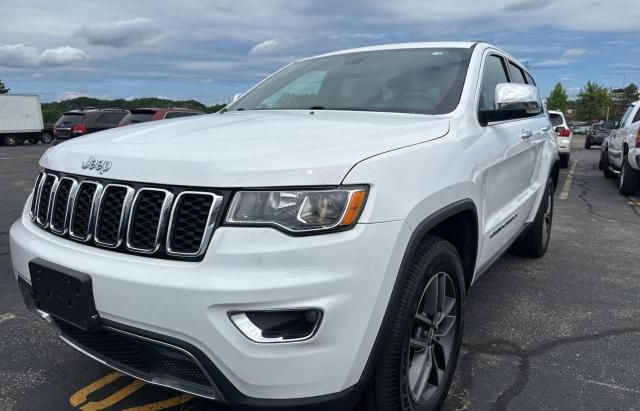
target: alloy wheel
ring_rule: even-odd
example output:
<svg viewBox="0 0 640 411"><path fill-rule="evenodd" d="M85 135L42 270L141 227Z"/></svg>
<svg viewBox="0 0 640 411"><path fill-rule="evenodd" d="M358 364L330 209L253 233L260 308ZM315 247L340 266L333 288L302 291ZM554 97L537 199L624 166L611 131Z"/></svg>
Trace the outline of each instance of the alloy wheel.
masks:
<svg viewBox="0 0 640 411"><path fill-rule="evenodd" d="M423 292L415 315L409 343L408 358L406 374L408 390L416 403L420 404L430 401L441 387L447 383L446 378L447 369L452 362L451 354L454 346L456 334L457 302L454 284L449 274L444 272L439 272L430 279Z"/></svg>

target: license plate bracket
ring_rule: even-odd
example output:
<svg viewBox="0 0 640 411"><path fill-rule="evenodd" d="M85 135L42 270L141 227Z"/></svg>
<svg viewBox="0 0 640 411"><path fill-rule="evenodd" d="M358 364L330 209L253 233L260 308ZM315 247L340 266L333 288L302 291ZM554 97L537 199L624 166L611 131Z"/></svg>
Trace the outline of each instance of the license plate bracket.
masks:
<svg viewBox="0 0 640 411"><path fill-rule="evenodd" d="M87 274L54 265L41 259L36 259L29 262L29 266L33 296L36 308L48 313L61 320L65 321L86 331L97 328L99 324L99 317L95 305L92 287L92 278Z"/></svg>

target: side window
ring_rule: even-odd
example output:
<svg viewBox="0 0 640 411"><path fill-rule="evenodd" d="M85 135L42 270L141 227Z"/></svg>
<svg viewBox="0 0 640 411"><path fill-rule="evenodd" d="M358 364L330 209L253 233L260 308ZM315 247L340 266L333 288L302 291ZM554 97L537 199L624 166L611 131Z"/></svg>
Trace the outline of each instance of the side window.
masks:
<svg viewBox="0 0 640 411"><path fill-rule="evenodd" d="M535 86L536 84L534 80L531 75L527 72L525 72L526 77L527 81L528 84L533 85Z"/></svg>
<svg viewBox="0 0 640 411"><path fill-rule="evenodd" d="M511 75L511 79L513 83L517 83L526 84L526 81L522 70L518 66L511 62L509 62L509 70Z"/></svg>
<svg viewBox="0 0 640 411"><path fill-rule="evenodd" d="M638 108L638 110L635 115L633 120L632 123L635 123L640 121L640 108Z"/></svg>
<svg viewBox="0 0 640 411"><path fill-rule="evenodd" d="M197 115L200 113L190 112L169 112L165 115L164 119L168 119L175 118L191 116Z"/></svg>
<svg viewBox="0 0 640 411"><path fill-rule="evenodd" d="M101 114L96 118L95 122L101 124L106 124L111 125L119 123L124 117L127 114L123 112L119 112L115 113L105 113Z"/></svg>
<svg viewBox="0 0 640 411"><path fill-rule="evenodd" d="M482 80L479 108L493 110L495 109L495 88L497 84L508 82L508 79L503 60L502 58L496 55L489 55L486 60Z"/></svg>

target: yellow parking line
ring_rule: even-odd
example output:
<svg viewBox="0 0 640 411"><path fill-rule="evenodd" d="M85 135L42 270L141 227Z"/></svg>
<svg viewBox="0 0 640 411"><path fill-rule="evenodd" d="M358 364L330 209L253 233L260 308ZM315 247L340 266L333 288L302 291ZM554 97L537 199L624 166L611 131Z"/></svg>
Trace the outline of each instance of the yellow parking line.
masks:
<svg viewBox="0 0 640 411"><path fill-rule="evenodd" d="M575 170L577 164L577 160L572 160L571 165L566 178L561 192L559 198L561 200L566 200L568 197L571 188L573 176L574 176Z"/></svg>
<svg viewBox="0 0 640 411"><path fill-rule="evenodd" d="M81 407L79 408L83 411L98 411L103 410L111 406L125 398L141 388L146 384L142 381L138 380L134 380L133 382L106 398L100 401L94 402L89 402Z"/></svg>
<svg viewBox="0 0 640 411"><path fill-rule="evenodd" d="M70 397L70 401L71 405L75 407L87 401L88 399L88 395L109 384L119 378L123 376L123 374L116 372L112 372L78 391Z"/></svg>
<svg viewBox="0 0 640 411"><path fill-rule="evenodd" d="M184 394L165 400L141 406L132 408L126 409L122 411L158 411L173 407L179 405L183 404L189 401L194 398L194 395Z"/></svg>

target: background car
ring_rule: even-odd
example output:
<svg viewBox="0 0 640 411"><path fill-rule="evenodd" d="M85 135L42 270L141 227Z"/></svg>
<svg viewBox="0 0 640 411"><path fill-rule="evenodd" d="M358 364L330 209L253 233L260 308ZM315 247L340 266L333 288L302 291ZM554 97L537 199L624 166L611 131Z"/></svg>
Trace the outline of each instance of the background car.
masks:
<svg viewBox="0 0 640 411"><path fill-rule="evenodd" d="M590 149L592 145L596 145L601 146L611 131L611 130L615 128L615 122L611 121L606 121L604 122L594 123L590 128L586 136L584 145L585 149Z"/></svg>
<svg viewBox="0 0 640 411"><path fill-rule="evenodd" d="M572 142L572 132L568 125L562 112L558 111L549 110L549 117L556 134L556 143L557 141L560 157L560 165L563 169L567 167L570 159Z"/></svg>
<svg viewBox="0 0 640 411"><path fill-rule="evenodd" d="M54 137L53 145L55 145L67 140L73 138L95 132L117 127L120 122L129 112L122 109L100 109L86 108L84 109L65 112L55 124L53 129Z"/></svg>
<svg viewBox="0 0 640 411"><path fill-rule="evenodd" d="M577 125L574 127L570 127L573 133L576 134L578 134L587 135L591 128L589 125Z"/></svg>
<svg viewBox="0 0 640 411"><path fill-rule="evenodd" d="M169 108L145 108L133 109L120 121L119 126L124 126L137 123L159 120L207 114L201 111L186 108L174 107Z"/></svg>

